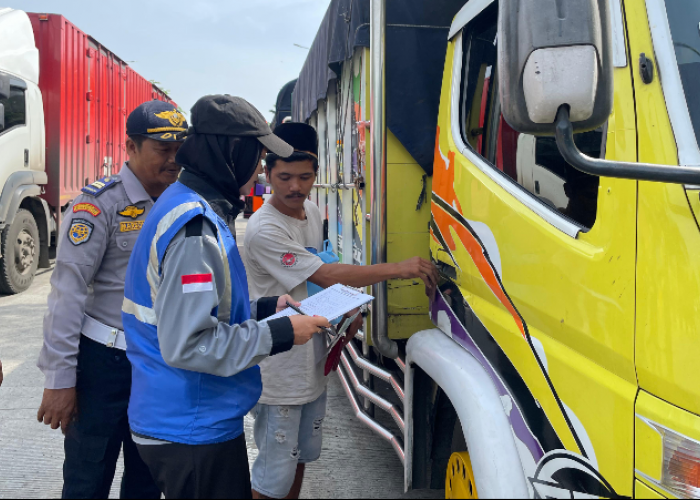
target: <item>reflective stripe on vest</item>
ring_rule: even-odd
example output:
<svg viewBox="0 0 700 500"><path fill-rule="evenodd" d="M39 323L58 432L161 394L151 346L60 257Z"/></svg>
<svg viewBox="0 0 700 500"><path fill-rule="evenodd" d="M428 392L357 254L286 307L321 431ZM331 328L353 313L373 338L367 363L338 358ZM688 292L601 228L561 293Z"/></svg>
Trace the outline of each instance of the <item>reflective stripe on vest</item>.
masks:
<svg viewBox="0 0 700 500"><path fill-rule="evenodd" d="M122 312L136 317L140 322L155 326L157 325L157 316L155 310L147 307L141 306L126 298L125 297L122 308Z"/></svg>

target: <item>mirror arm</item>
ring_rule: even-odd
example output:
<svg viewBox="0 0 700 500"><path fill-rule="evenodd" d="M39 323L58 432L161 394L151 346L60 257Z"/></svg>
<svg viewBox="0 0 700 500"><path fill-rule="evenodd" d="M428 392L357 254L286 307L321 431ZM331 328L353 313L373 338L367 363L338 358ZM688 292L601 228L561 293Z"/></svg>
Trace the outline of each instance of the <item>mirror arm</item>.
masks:
<svg viewBox="0 0 700 500"><path fill-rule="evenodd" d="M607 177L692 185L700 185L700 168L681 166L668 166L639 163L620 162L595 159L583 154L574 143L573 127L569 117L569 111L567 106L561 106L558 111L556 122L556 140L559 151L567 163L581 172L602 177Z"/></svg>

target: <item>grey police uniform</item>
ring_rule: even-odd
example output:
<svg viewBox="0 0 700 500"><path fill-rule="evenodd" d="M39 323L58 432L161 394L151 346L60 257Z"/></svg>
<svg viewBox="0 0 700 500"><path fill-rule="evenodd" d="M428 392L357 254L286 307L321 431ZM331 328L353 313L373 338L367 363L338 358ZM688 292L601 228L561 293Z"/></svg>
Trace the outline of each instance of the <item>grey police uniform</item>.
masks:
<svg viewBox="0 0 700 500"><path fill-rule="evenodd" d="M124 293L124 280L129 259L142 225L154 202L126 163L120 175L105 179L86 188L85 192L76 199L64 221L54 272L51 280L52 290L48 300L48 310L44 322L44 343L38 365L46 377L45 387L49 389L75 388L77 360L81 333L97 342L123 351L126 347L123 333L121 310Z"/></svg>
<svg viewBox="0 0 700 500"><path fill-rule="evenodd" d="M121 485L121 498L160 498L161 494L130 436L127 413L131 386L131 366L126 356L121 314L124 291L124 281L129 259L142 225L154 202L126 163L119 175L103 179L87 187L70 208L63 224L44 324L44 344L37 364L45 375L45 388L50 389L76 388L79 418L68 428L64 443L65 453L63 498L107 498L114 478L116 463L123 446L126 470Z"/></svg>
<svg viewBox="0 0 700 500"><path fill-rule="evenodd" d="M76 387L78 418L68 427L64 443L65 452L63 498L107 498L114 478L117 461L122 450L124 455L124 474L121 485L121 498L160 498L161 493L131 438L128 420L128 409L132 378L131 364L127 358L121 311L124 297L124 281L132 250L154 201L126 163L118 176L105 178L86 187L67 212L62 227L44 325L44 344L37 364L44 374L46 389L66 389ZM182 142L178 134L187 130L186 118L171 104L159 101L148 101L129 114L126 125L127 134L165 143Z"/></svg>

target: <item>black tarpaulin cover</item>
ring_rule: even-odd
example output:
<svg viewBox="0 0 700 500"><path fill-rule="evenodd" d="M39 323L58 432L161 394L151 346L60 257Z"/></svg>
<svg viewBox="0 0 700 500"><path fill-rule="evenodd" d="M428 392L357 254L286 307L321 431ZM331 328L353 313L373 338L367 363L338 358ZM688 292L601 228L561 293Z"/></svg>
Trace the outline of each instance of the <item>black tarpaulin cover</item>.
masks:
<svg viewBox="0 0 700 500"><path fill-rule="evenodd" d="M432 169L440 95L449 28L454 17L465 4L466 0L387 0L386 81L387 125L411 155L430 174ZM306 121L317 108L317 102L326 98L329 81L339 78L342 62L351 60L355 47L369 47L370 0L332 0L301 73L293 97L293 117L295 121Z"/></svg>
<svg viewBox="0 0 700 500"><path fill-rule="evenodd" d="M273 130L277 127L282 124L284 119L291 116L292 110L292 95L297 82L296 79L285 85L279 93L277 98L274 118L270 125Z"/></svg>

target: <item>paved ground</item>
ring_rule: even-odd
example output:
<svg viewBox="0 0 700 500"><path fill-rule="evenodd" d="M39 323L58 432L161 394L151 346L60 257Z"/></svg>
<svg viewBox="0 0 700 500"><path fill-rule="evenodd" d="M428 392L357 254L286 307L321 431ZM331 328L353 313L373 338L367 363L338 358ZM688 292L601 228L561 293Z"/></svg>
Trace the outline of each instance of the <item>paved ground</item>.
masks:
<svg viewBox="0 0 700 500"><path fill-rule="evenodd" d="M41 400L43 379L35 364L42 342L41 325L46 306L51 270L43 270L30 291L18 296L0 297L0 356L5 370L5 383L0 389L0 498L54 498L61 495L62 438L60 432L51 430L36 422L36 413ZM329 409L324 431L324 450L321 462L309 466L302 498L396 498L402 496L403 477L401 464L388 444L378 438L355 419L337 377L332 377L329 390ZM251 431L252 421L246 419L250 461L256 457ZM411 492L410 498L439 498L439 492ZM111 496L116 499L119 481L115 481ZM238 225L240 243L245 227L245 222Z"/></svg>

